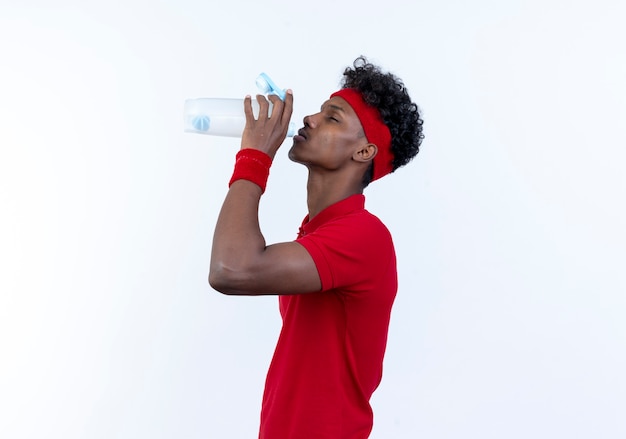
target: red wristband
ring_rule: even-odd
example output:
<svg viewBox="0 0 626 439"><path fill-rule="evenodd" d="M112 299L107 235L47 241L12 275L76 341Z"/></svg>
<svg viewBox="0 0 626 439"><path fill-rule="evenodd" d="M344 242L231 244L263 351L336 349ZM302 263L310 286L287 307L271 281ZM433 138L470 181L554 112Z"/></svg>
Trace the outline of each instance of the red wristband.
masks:
<svg viewBox="0 0 626 439"><path fill-rule="evenodd" d="M261 189L263 194L265 190L269 174L269 170L273 160L265 153L255 149L247 148L239 151L236 155L236 160L233 174L229 183L229 188L235 180L244 179L252 182L258 185Z"/></svg>

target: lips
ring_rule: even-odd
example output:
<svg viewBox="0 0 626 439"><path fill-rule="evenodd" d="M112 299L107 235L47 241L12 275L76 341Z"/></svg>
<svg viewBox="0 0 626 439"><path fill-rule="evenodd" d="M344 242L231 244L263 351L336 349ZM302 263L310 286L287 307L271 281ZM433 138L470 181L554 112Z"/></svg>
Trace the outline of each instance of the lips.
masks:
<svg viewBox="0 0 626 439"><path fill-rule="evenodd" d="M305 129L306 128L301 128L298 132L296 136L293 137L294 141L300 142L308 140L307 139L307 135Z"/></svg>

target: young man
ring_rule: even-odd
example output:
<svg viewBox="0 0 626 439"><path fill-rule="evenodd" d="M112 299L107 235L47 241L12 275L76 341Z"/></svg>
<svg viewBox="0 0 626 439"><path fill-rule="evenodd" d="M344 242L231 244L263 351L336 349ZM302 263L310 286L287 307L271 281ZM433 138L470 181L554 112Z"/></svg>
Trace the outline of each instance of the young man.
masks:
<svg viewBox="0 0 626 439"><path fill-rule="evenodd" d="M257 120L253 115L249 95L244 102L247 121L229 190L218 219L214 236L209 278L211 286L226 295L278 295L283 325L267 377L262 406L259 439L295 439L312 438L357 439L369 437L373 423L373 416L369 401L381 378L390 314L397 288L396 258L391 235L379 219L364 209L364 187L406 164L418 153L422 138L422 123L417 106L412 102L402 82L360 57L345 71L341 89L324 102L319 113L304 117L304 126L294 138L289 158L308 167L307 198L308 212L295 241L267 246L259 227L258 208L273 158L285 138L292 110L293 96L290 90L283 102L275 96L268 97L274 106L272 117L268 117L268 101L262 96L256 96L261 108Z"/></svg>

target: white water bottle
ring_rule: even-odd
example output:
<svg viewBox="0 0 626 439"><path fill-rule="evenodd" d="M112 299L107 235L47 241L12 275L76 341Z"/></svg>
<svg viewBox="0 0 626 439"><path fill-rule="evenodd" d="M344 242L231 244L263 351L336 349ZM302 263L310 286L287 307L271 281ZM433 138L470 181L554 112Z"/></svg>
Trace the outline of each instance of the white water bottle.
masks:
<svg viewBox="0 0 626 439"><path fill-rule="evenodd" d="M185 100L184 115L184 130L186 132L219 136L236 137L241 137L245 126L244 99L218 98L198 98ZM252 106L254 117L258 119L259 105L256 99L252 99ZM295 136L297 128L293 122L290 122L287 137ZM272 106L270 102L270 107L269 112L271 117Z"/></svg>
<svg viewBox="0 0 626 439"><path fill-rule="evenodd" d="M233 137L241 137L245 126L244 99L218 98L198 98L196 99L186 99L184 109L184 132ZM256 80L257 87L264 93L277 94L283 101L285 97L285 90L280 89L265 73L261 73ZM252 106L254 117L258 119L259 105L256 99L252 99ZM297 128L294 123L290 121L287 136L295 136ZM272 105L270 101L269 113L271 117Z"/></svg>

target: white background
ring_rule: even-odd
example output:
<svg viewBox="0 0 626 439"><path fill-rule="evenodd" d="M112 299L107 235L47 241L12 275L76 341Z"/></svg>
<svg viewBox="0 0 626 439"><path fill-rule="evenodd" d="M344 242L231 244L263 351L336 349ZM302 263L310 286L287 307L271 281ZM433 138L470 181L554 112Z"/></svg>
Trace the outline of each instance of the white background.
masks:
<svg viewBox="0 0 626 439"><path fill-rule="evenodd" d="M367 189L367 208L384 220L394 235L399 261L400 287L392 318L383 380L372 401L376 417L372 438L524 438L626 438L626 260L625 205L626 90L625 9L622 1L355 1L348 2L139 0L107 1L1 1L0 23L0 438L33 438L255 438L265 374L280 326L276 298L230 298L214 292L206 282L213 227L228 184L238 140L182 133L182 104L189 97L239 97L256 92L254 78L264 70L280 85L294 89L296 122L313 111L338 87L343 69L361 54L400 76L423 111L426 139L416 161ZM285 159L289 140L277 159L262 203L261 223L268 242L292 240L305 211L305 169Z"/></svg>

